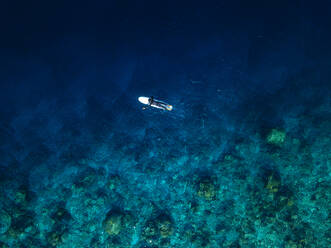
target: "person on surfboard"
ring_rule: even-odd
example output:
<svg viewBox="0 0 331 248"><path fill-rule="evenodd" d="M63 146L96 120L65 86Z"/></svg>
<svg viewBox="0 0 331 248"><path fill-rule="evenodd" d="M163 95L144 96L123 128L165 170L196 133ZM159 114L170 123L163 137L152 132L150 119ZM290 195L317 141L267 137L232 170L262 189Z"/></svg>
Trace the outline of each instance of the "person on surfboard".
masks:
<svg viewBox="0 0 331 248"><path fill-rule="evenodd" d="M162 101L156 100L155 100L153 96L149 97L139 97L138 100L142 103L150 106L153 107L165 110L171 111L173 108L173 106L166 103ZM147 108L142 108L145 109Z"/></svg>

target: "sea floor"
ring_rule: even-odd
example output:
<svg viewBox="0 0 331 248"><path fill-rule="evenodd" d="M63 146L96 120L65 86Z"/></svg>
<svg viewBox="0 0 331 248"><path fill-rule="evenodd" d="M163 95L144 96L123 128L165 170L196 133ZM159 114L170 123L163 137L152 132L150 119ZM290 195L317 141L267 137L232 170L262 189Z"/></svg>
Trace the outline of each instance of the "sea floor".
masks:
<svg viewBox="0 0 331 248"><path fill-rule="evenodd" d="M204 93L211 97L199 98L201 83L190 84L180 98L172 94L168 99L174 106L173 112L164 112L153 109L141 110L135 98L129 103L115 107L92 97L75 99L70 102L55 100L44 101L32 108L26 108L0 123L1 148L0 201L0 248L10 247L111 248L172 247L176 248L217 247L328 248L331 244L330 203L331 155L331 100L328 93L313 85L304 86L300 83L293 82L270 93L253 94L244 96L231 90L214 88Z"/></svg>

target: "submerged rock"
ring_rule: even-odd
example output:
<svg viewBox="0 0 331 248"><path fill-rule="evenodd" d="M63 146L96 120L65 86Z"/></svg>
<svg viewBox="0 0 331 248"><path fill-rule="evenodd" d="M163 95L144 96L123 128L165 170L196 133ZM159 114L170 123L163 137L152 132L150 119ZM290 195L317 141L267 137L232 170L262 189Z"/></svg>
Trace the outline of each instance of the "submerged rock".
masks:
<svg viewBox="0 0 331 248"><path fill-rule="evenodd" d="M62 243L62 239L63 233L57 232L55 231L53 232L48 233L47 238L46 237L47 241L47 242L50 246L51 247L56 247L58 246Z"/></svg>
<svg viewBox="0 0 331 248"><path fill-rule="evenodd" d="M1 209L0 210L0 234L3 234L7 232L11 225L11 216L5 211Z"/></svg>
<svg viewBox="0 0 331 248"><path fill-rule="evenodd" d="M116 175L111 175L109 178L108 187L109 185L109 190L112 191L116 190L117 188L120 184L121 183L120 176L115 174Z"/></svg>
<svg viewBox="0 0 331 248"><path fill-rule="evenodd" d="M171 216L166 215L162 215L158 217L156 221L157 221L158 228L160 229L160 234L162 238L166 238L170 236L171 235L173 231L173 226L172 221L170 217Z"/></svg>
<svg viewBox="0 0 331 248"><path fill-rule="evenodd" d="M111 213L106 219L104 222L104 228L106 232L110 235L115 235L119 234L122 229L122 215L118 214Z"/></svg>
<svg viewBox="0 0 331 248"><path fill-rule="evenodd" d="M156 243L159 237L158 236L158 229L156 224L153 220L149 220L145 225L143 228L142 233L142 235L143 239L147 241L147 243L152 244Z"/></svg>
<svg viewBox="0 0 331 248"><path fill-rule="evenodd" d="M103 227L106 233L110 235L117 235L124 229L129 226L133 225L133 220L130 214L128 213L117 210L111 210L107 215L103 223Z"/></svg>
<svg viewBox="0 0 331 248"><path fill-rule="evenodd" d="M285 131L277 129L272 129L268 135L266 140L268 144L270 144L280 146L284 143L286 136L286 135Z"/></svg>
<svg viewBox="0 0 331 248"><path fill-rule="evenodd" d="M198 183L198 190L197 192L198 196L199 196L207 200L208 201L215 200L217 191L216 187L211 177L205 177L201 179L200 179Z"/></svg>
<svg viewBox="0 0 331 248"><path fill-rule="evenodd" d="M281 183L279 175L275 173L273 173L268 176L267 181L265 185L265 187L270 193L274 193L278 192L281 185Z"/></svg>
<svg viewBox="0 0 331 248"><path fill-rule="evenodd" d="M151 245L157 245L160 240L163 244L167 239L172 235L173 231L173 222L170 216L164 213L160 214L160 215L153 219L148 220L142 230L142 239L146 242Z"/></svg>
<svg viewBox="0 0 331 248"><path fill-rule="evenodd" d="M14 200L16 204L24 204L26 200L26 192L24 190L20 189L15 193L15 197Z"/></svg>

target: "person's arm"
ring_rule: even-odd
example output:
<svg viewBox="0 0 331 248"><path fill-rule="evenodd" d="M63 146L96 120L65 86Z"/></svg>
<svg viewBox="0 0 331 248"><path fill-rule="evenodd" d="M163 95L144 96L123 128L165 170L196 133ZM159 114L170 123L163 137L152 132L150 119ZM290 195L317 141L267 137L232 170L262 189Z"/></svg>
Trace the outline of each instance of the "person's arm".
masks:
<svg viewBox="0 0 331 248"><path fill-rule="evenodd" d="M151 106L154 101L154 97L152 95L149 99L149 105Z"/></svg>

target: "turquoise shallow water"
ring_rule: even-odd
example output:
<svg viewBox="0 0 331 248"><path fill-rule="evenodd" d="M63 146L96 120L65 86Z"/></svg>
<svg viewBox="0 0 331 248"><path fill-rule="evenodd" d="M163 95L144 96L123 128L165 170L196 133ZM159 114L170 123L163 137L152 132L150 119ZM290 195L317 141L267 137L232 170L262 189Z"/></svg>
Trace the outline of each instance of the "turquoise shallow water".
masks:
<svg viewBox="0 0 331 248"><path fill-rule="evenodd" d="M174 105L173 113L152 109L142 110L140 105L127 105L127 111L111 119L113 106L92 98L84 99L79 98L62 108L60 102L50 100L42 102L36 107L19 112L9 120L1 123L2 148L1 152L2 170L0 185L1 198L0 209L0 247L287 247L330 247L330 152L331 108L328 89L310 84L300 73L294 80L271 94L259 93L240 101L228 91L208 89L208 98L201 97L200 87L204 82L192 84L189 80L182 99L172 97L168 98Z"/></svg>

